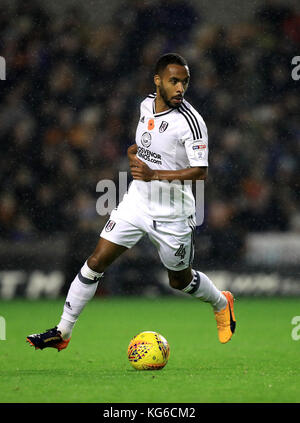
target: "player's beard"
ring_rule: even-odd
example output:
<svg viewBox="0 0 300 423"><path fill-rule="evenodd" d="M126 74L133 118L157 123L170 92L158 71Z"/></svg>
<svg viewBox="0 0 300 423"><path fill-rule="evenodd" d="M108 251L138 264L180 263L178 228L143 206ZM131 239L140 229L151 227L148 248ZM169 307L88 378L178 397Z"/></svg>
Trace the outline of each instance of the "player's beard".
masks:
<svg viewBox="0 0 300 423"><path fill-rule="evenodd" d="M166 91L163 86L163 84L162 83L159 87L160 96L161 96L166 105L170 108L179 108L181 104L180 103L175 105L174 103L173 105L167 95Z"/></svg>

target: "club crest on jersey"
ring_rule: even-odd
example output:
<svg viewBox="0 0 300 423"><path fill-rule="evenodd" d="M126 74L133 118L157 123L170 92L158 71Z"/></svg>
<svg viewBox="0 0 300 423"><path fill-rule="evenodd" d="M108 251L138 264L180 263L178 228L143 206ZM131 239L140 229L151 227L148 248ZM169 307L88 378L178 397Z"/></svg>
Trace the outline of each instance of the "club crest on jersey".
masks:
<svg viewBox="0 0 300 423"><path fill-rule="evenodd" d="M168 126L168 122L164 121L163 120L159 128L159 132L162 133L166 130Z"/></svg>
<svg viewBox="0 0 300 423"><path fill-rule="evenodd" d="M150 133L149 132L145 132L142 134L141 141L142 145L147 148L151 145L151 142L152 138Z"/></svg>
<svg viewBox="0 0 300 423"><path fill-rule="evenodd" d="M105 230L106 232L110 232L114 227L116 224L117 223L112 220L109 220L105 226Z"/></svg>

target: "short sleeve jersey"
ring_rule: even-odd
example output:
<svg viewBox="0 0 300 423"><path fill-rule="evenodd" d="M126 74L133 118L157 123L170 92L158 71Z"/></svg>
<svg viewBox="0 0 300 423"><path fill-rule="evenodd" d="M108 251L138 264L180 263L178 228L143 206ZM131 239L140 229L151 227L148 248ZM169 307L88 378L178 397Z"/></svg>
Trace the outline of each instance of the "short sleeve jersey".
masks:
<svg viewBox="0 0 300 423"><path fill-rule="evenodd" d="M151 94L140 104L140 117L136 132L137 157L146 163L150 168L160 170L177 170L192 167L208 167L208 138L206 125L200 114L184 99L179 108L173 108L160 113L155 113L155 94ZM154 181L148 182L133 180L128 191L119 207L125 209L134 204L150 215L154 220L181 220L195 213L195 202L190 181L181 182L177 181Z"/></svg>

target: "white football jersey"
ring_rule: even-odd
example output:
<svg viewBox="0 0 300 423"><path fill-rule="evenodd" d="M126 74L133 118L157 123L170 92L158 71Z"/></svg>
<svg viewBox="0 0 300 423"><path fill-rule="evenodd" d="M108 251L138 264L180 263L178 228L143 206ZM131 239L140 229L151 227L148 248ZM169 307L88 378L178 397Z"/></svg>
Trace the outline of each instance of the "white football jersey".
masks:
<svg viewBox="0 0 300 423"><path fill-rule="evenodd" d="M177 170L192 167L208 167L208 142L207 129L204 121L200 114L184 99L179 109L173 108L160 113L155 113L155 100L156 94L150 94L140 105L140 117L136 132L137 157L146 163L150 168L160 170ZM122 214L130 216L132 208L139 208L150 215L155 220L162 220L166 221L183 219L195 213L195 201L192 191L191 181L181 182L177 180L172 182L164 181L153 181L149 182L133 180L118 209Z"/></svg>

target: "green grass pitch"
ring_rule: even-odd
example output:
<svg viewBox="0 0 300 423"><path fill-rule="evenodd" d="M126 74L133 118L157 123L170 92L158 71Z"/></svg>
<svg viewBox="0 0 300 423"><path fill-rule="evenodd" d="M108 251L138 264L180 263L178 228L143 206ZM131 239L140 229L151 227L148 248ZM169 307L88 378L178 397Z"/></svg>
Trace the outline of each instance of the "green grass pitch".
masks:
<svg viewBox="0 0 300 423"><path fill-rule="evenodd" d="M55 325L60 317L64 299L31 301L27 300L0 301L0 315L6 319L6 340L0 340L1 369L0 374L0 402L31 403L88 402L107 403L188 403L299 402L300 382L300 342L292 339L292 318L300 314L298 299L271 298L241 298L236 300L235 309L237 320L237 330L231 341L223 346L217 339L216 323L210 306L193 298L169 297L151 299L137 298L96 298L87 305L74 329L72 339L67 349L59 353L54 349L36 351L25 342L26 335L42 331ZM131 338L138 333L145 330L159 331L170 343L170 359L165 368L158 371L137 371L131 367L127 359L127 347Z"/></svg>

